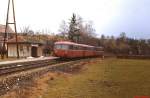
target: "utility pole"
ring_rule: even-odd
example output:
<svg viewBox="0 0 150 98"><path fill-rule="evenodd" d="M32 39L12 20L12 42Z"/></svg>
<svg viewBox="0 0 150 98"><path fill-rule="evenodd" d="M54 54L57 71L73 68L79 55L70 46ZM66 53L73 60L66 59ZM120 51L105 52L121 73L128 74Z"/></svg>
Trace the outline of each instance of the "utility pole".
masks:
<svg viewBox="0 0 150 98"><path fill-rule="evenodd" d="M1 56L2 59L4 59L4 52L6 48L5 46L6 42L7 35L8 31L7 33L8 26L9 24L13 24L14 26L15 33L16 43L17 59L18 57L19 59L19 54L18 45L17 32L16 24L15 11L14 4L14 0L8 0L7 16L6 21L5 31L3 45L3 52ZM13 17L13 22L9 22L9 15L10 7L10 3L12 5ZM8 53L8 49L7 52ZM8 54L7 55L8 58Z"/></svg>

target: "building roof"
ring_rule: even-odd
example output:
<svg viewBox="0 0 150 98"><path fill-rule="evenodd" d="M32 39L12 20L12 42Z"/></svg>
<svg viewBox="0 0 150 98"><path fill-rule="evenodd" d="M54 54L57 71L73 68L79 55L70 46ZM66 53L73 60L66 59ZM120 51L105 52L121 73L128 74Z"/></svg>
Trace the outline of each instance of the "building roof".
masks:
<svg viewBox="0 0 150 98"><path fill-rule="evenodd" d="M0 24L0 33L5 33L5 29L6 25L4 25ZM14 33L14 32L10 26L8 26L7 33Z"/></svg>
<svg viewBox="0 0 150 98"><path fill-rule="evenodd" d="M42 43L37 41L28 39L28 37L24 36L18 36L17 39L19 44L42 44ZM7 43L10 44L16 44L16 38L15 37L13 38L8 40Z"/></svg>

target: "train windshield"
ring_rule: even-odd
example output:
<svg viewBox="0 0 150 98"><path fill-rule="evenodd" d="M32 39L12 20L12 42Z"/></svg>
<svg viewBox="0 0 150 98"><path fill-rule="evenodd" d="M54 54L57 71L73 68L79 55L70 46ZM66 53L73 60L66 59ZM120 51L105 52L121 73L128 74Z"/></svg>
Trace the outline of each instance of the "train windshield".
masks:
<svg viewBox="0 0 150 98"><path fill-rule="evenodd" d="M59 49L68 50L69 49L69 45L61 44L56 44L55 47L55 49Z"/></svg>

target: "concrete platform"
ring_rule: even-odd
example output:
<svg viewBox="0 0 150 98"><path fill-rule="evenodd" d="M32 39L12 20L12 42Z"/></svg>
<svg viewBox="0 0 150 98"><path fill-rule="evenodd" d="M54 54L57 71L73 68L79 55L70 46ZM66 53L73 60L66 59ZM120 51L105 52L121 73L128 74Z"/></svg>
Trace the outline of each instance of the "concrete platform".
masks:
<svg viewBox="0 0 150 98"><path fill-rule="evenodd" d="M33 61L37 61L42 60L40 61L45 60L58 59L60 57L56 57L50 56L52 57L44 57L34 58L30 58L30 57L26 59L15 60L11 61L4 61L0 62L0 65L9 64L18 63L29 62Z"/></svg>

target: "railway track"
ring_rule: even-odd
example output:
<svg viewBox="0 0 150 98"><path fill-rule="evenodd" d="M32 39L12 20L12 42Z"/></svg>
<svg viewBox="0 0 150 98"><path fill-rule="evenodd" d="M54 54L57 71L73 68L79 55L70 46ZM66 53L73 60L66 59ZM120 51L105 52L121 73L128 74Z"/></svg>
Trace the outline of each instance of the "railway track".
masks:
<svg viewBox="0 0 150 98"><path fill-rule="evenodd" d="M28 61L22 62L24 61L20 62L12 63L4 64L0 64L0 76L8 75L19 72L29 70L38 68L43 67L44 67L57 64L61 63L59 64L66 62L74 61L78 61L82 59L81 58L75 59L65 59L56 58L52 59L48 59L42 60L43 59L39 60L31 61L26 62ZM62 67L57 67L60 68Z"/></svg>
<svg viewBox="0 0 150 98"><path fill-rule="evenodd" d="M18 72L27 70L36 68L43 67L59 63L64 62L64 61L57 58L58 59L52 59L48 60L50 59L44 60L33 61L25 62L20 62L16 63L4 64L0 65L0 76L5 75L6 75Z"/></svg>

